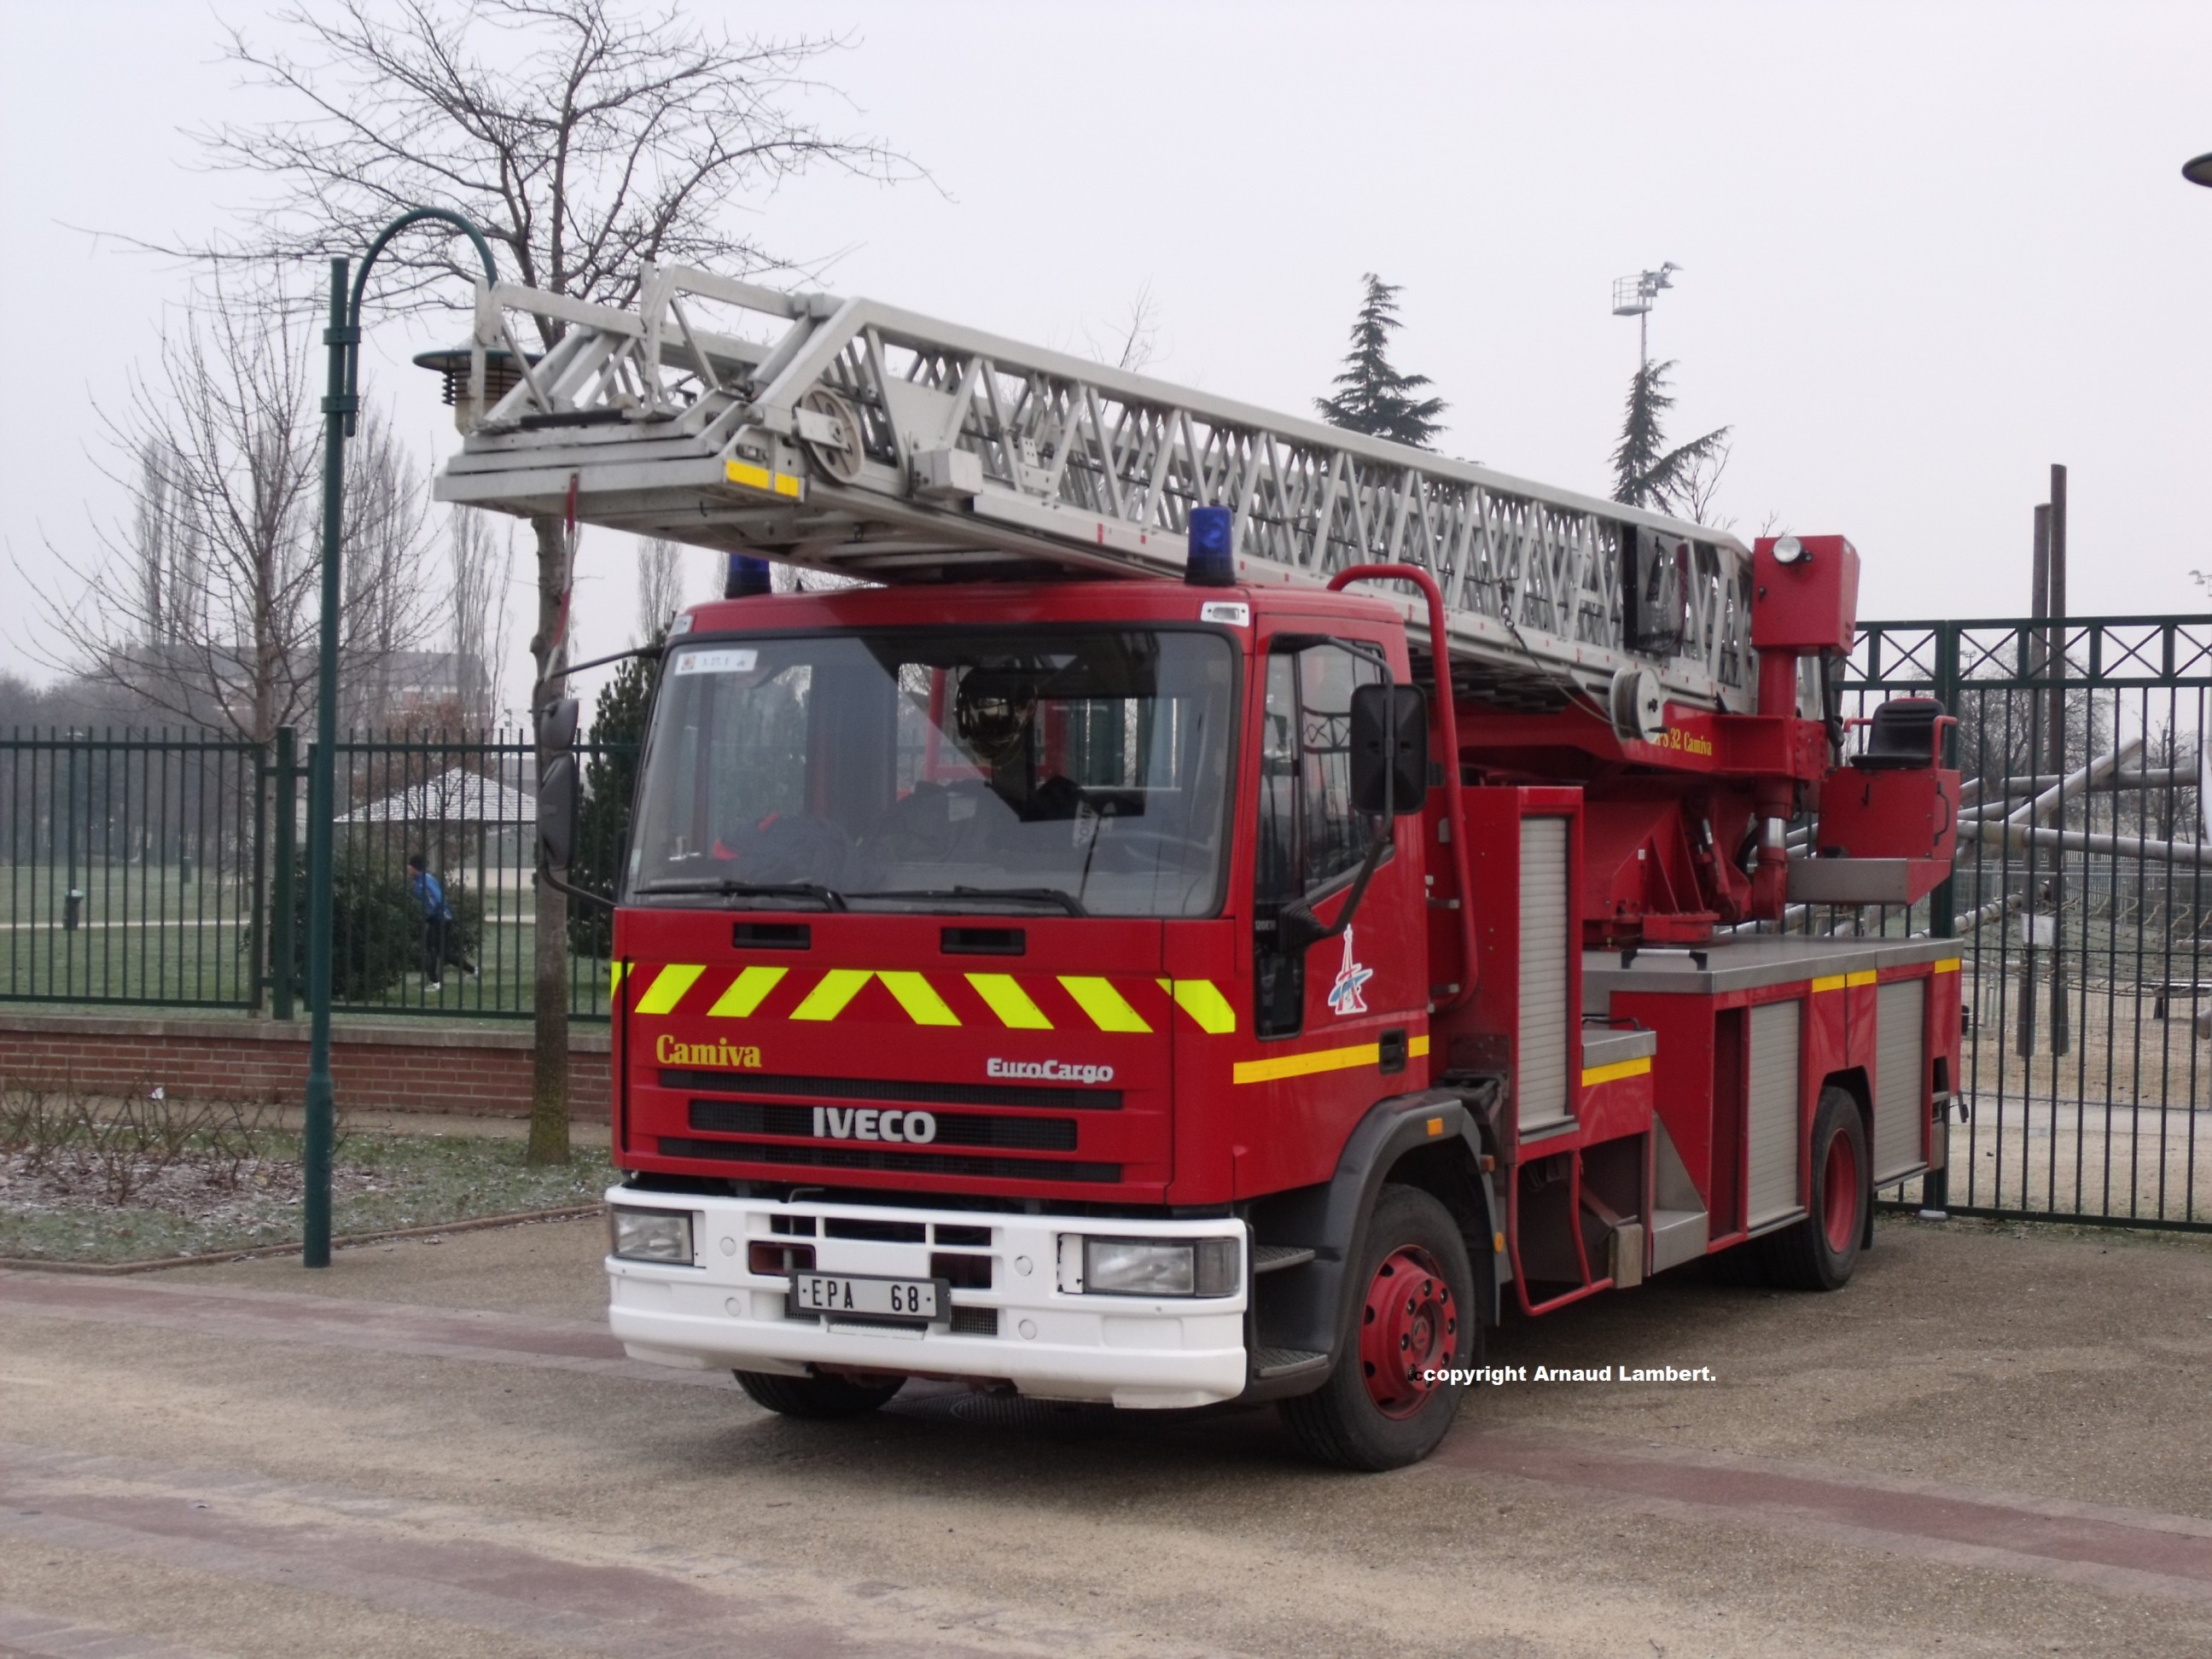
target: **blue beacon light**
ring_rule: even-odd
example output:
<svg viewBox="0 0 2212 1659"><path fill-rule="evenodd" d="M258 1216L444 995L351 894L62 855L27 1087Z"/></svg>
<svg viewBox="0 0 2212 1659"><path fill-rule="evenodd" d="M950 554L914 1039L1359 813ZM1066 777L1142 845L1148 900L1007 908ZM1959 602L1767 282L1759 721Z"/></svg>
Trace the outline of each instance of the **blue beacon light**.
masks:
<svg viewBox="0 0 2212 1659"><path fill-rule="evenodd" d="M769 561L754 556L733 553L729 556L724 594L726 600L769 594L772 590L772 573Z"/></svg>
<svg viewBox="0 0 2212 1659"><path fill-rule="evenodd" d="M1190 509L1188 526L1188 546L1184 580L1188 586L1229 586L1236 580L1232 550L1233 515L1230 508L1219 507L1200 507Z"/></svg>

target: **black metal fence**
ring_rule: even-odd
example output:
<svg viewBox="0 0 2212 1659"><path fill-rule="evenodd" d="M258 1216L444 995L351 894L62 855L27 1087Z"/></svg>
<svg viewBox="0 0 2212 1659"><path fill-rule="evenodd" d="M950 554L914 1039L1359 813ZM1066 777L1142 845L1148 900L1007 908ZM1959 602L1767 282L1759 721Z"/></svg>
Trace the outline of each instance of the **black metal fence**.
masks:
<svg viewBox="0 0 2212 1659"><path fill-rule="evenodd" d="M306 799L310 749L286 730L267 748L224 736L17 731L0 740L0 1000L258 1010L292 1018L304 996ZM528 1018L534 1008L534 763L530 742L517 734L465 737L356 734L337 748L334 1006L349 1012ZM576 1018L605 1018L608 999L604 930L583 917L570 929L570 1007ZM418 853L442 890L453 921L433 933L406 865ZM586 743L583 761L619 752Z"/></svg>
<svg viewBox="0 0 2212 1659"><path fill-rule="evenodd" d="M2212 617L1865 623L1839 683L1838 714L1859 717L1889 696L1935 694L1958 716L1952 744L1964 781L1959 856L1953 880L1911 910L1797 908L1784 924L1796 931L1957 935L1965 942L1962 1058L1945 1175L1911 1198L1963 1212L2212 1229L2212 852L2200 789L2212 667ZM301 978L306 750L284 733L268 750L225 738L17 733L0 741L0 1000L295 1010ZM527 1018L532 1007L532 769L526 738L392 736L350 739L338 754L337 1003L356 1012ZM585 1019L606 1016L605 932L587 917L571 927L571 1012ZM455 963L424 962L425 927L404 873L418 851L450 894Z"/></svg>
<svg viewBox="0 0 2212 1659"><path fill-rule="evenodd" d="M1953 756L1962 775L1960 846L1953 879L1911 912L1799 910L1788 924L1799 930L1957 935L1964 943L1962 1060L1944 1170L1919 1199L1955 1212L2212 1229L2212 848L2201 791L2207 696L2212 696L2212 616L1865 623L1842 681L1841 713L1860 716L1892 696L1936 695L1957 715Z"/></svg>

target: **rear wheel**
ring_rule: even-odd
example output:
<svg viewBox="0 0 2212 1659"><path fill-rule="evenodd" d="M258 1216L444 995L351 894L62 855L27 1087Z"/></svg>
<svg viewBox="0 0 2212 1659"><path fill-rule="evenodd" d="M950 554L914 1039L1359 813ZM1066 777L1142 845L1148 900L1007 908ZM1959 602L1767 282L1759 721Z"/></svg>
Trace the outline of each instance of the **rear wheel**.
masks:
<svg viewBox="0 0 2212 1659"><path fill-rule="evenodd" d="M897 1377L881 1383L860 1383L842 1377L824 1376L794 1376L737 1370L732 1373L741 1388L758 1406L783 1415L808 1419L837 1419L860 1416L881 1407L896 1394L906 1379Z"/></svg>
<svg viewBox="0 0 2212 1659"><path fill-rule="evenodd" d="M1480 1322L1474 1301L1472 1269L1466 1245L1450 1214L1434 1197L1416 1188L1389 1185L1379 1196L1361 1255L1352 1265L1359 1291L1329 1379L1317 1391L1282 1401L1281 1415L1301 1449L1318 1461L1363 1471L1381 1471L1416 1462L1433 1450L1451 1425L1464 1384L1437 1378L1432 1373L1473 1365L1480 1353Z"/></svg>
<svg viewBox="0 0 2212 1659"><path fill-rule="evenodd" d="M1814 1122L1810 1163L1812 1183L1806 1218L1758 1242L1761 1264L1770 1282L1782 1288L1816 1291L1838 1290L1850 1279L1860 1254L1871 1203L1870 1170L1863 1123L1856 1102L1846 1091L1833 1086L1823 1089Z"/></svg>

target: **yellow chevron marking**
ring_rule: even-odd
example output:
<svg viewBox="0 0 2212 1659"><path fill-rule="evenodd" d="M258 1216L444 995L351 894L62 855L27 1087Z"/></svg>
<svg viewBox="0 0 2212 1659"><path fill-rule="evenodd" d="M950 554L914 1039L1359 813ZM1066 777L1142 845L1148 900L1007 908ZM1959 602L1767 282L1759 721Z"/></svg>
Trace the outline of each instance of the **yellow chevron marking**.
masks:
<svg viewBox="0 0 2212 1659"><path fill-rule="evenodd" d="M1101 1031L1148 1033L1152 1030L1104 976L1060 975L1059 981Z"/></svg>
<svg viewBox="0 0 2212 1659"><path fill-rule="evenodd" d="M616 960L610 963L609 999L611 1003L617 1000L628 963L621 960Z"/></svg>
<svg viewBox="0 0 2212 1659"><path fill-rule="evenodd" d="M1012 975L970 972L964 976L1005 1026L1011 1029L1053 1030L1052 1023Z"/></svg>
<svg viewBox="0 0 2212 1659"><path fill-rule="evenodd" d="M1810 988L1814 994L1844 988L1847 981L1844 975L1835 975L1814 978L1810 982Z"/></svg>
<svg viewBox="0 0 2212 1659"><path fill-rule="evenodd" d="M1157 982L1200 1028L1209 1035L1232 1034L1237 1027L1234 1008L1209 979L1175 980L1162 978Z"/></svg>
<svg viewBox="0 0 2212 1659"><path fill-rule="evenodd" d="M672 1012L684 995L705 971L703 964L672 963L664 966L636 1003L635 1012L643 1015L662 1015Z"/></svg>
<svg viewBox="0 0 2212 1659"><path fill-rule="evenodd" d="M709 1018L740 1018L750 1017L789 970L782 966L755 965L745 967L707 1012Z"/></svg>
<svg viewBox="0 0 2212 1659"><path fill-rule="evenodd" d="M1936 974L1954 973L1961 970L1961 961L1958 957L1938 959L1933 965L1933 971Z"/></svg>
<svg viewBox="0 0 2212 1659"><path fill-rule="evenodd" d="M1581 1073L1581 1082L1585 1088L1626 1078L1648 1074L1654 1069L1650 1055L1633 1059L1585 1069Z"/></svg>
<svg viewBox="0 0 2212 1659"><path fill-rule="evenodd" d="M961 1021L923 975L918 972L883 970L876 975L915 1023L921 1025L959 1026Z"/></svg>
<svg viewBox="0 0 2212 1659"><path fill-rule="evenodd" d="M1844 983L1852 988L1875 984L1877 980L1877 973L1874 970L1863 970L1847 974Z"/></svg>
<svg viewBox="0 0 2212 1659"><path fill-rule="evenodd" d="M1371 1065L1380 1065L1379 1043L1371 1043L1285 1055L1264 1060L1235 1063L1232 1071L1233 1082L1238 1085L1269 1081Z"/></svg>
<svg viewBox="0 0 2212 1659"><path fill-rule="evenodd" d="M874 975L873 970L839 969L828 971L790 1016L793 1020L834 1021Z"/></svg>

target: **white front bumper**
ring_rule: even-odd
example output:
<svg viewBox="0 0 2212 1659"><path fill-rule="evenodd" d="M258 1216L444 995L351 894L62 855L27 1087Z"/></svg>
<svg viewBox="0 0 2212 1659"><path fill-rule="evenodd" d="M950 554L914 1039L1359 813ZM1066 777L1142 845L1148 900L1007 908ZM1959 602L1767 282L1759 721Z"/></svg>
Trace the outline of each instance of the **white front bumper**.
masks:
<svg viewBox="0 0 2212 1659"><path fill-rule="evenodd" d="M1059 1236L1217 1238L1235 1232L1249 1249L1243 1223L1232 1220L1120 1220L700 1196L613 1188L609 1203L691 1212L696 1265L687 1267L609 1258L611 1328L635 1359L684 1367L802 1374L807 1364L1007 1382L1033 1397L1103 1402L1130 1408L1185 1407L1218 1402L1242 1394L1248 1376L1243 1334L1249 1273L1231 1297L1161 1298L1063 1292L1058 1286ZM987 1247L936 1244L938 1227L990 1229L991 1288L953 1288L955 1307L997 1310L996 1336L787 1316L787 1278L750 1272L747 1249L755 1241L812 1245L818 1272L927 1279L933 1251L984 1255ZM898 1243L829 1236L832 1220L921 1226L925 1241ZM775 1231L777 1217L788 1227L812 1219L812 1235Z"/></svg>

